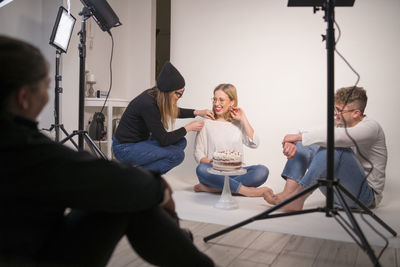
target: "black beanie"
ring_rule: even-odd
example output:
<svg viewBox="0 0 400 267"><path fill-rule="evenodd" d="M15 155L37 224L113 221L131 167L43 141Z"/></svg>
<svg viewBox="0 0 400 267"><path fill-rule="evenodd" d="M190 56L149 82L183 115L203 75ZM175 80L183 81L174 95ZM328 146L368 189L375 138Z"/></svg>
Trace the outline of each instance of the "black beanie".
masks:
<svg viewBox="0 0 400 267"><path fill-rule="evenodd" d="M162 91L166 92L178 90L185 87L185 80L179 72L170 62L166 62L157 78L157 86L161 92Z"/></svg>

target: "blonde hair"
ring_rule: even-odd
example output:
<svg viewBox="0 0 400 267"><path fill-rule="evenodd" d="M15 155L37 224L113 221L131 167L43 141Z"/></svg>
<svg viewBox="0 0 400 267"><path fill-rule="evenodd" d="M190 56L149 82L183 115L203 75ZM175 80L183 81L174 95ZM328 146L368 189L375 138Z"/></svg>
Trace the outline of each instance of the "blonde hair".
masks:
<svg viewBox="0 0 400 267"><path fill-rule="evenodd" d="M238 106L238 102L237 91L235 87L231 84L220 84L214 89L213 93L215 94L216 91L220 90L227 94L230 100L235 102L234 103L233 106L236 107ZM230 112L229 111L224 114L223 113L223 118L227 121L231 122L233 119ZM216 111L213 105L213 111L215 115L216 113Z"/></svg>
<svg viewBox="0 0 400 267"><path fill-rule="evenodd" d="M164 128L168 129L169 127L174 125L175 121L178 116L178 108L177 104L173 101L171 101L171 95L174 94L174 91L166 92L161 91L156 87L152 87L149 93L149 94L153 96L160 111L161 121L164 127Z"/></svg>

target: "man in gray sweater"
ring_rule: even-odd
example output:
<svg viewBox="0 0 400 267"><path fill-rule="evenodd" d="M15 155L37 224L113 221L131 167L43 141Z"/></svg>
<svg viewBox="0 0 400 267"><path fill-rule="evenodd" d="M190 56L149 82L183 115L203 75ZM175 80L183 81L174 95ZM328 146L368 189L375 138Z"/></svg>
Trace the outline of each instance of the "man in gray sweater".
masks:
<svg viewBox="0 0 400 267"><path fill-rule="evenodd" d="M378 122L368 117L364 113L367 102L366 92L363 88L351 86L337 90L335 96L335 117L336 125L334 135L335 146L334 157L334 177L339 179L342 185L368 207L373 208L381 202L385 179L385 171L387 160L387 152L384 133ZM286 135L283 140L283 153L288 159L281 176L286 180L284 190L277 194L270 194L265 196L265 200L271 204L277 204L294 195L306 188L316 183L319 178L326 177L326 139L326 127L318 129ZM306 198L312 193L308 193L282 207L288 211L302 210ZM351 207L356 204L352 201L346 199ZM335 197L335 203L341 205ZM324 186L321 190L326 195Z"/></svg>

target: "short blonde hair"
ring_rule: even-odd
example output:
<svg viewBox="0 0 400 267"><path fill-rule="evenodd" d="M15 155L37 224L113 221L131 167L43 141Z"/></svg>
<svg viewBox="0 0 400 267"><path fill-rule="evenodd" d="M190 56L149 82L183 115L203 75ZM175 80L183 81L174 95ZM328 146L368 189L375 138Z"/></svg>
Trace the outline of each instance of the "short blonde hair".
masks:
<svg viewBox="0 0 400 267"><path fill-rule="evenodd" d="M231 84L220 84L214 89L213 93L215 94L216 91L220 90L227 94L230 100L235 102L234 103L233 106L236 107L238 106L238 99L236 87ZM228 113L223 114L225 120L230 121L230 123L233 119L229 111ZM215 115L216 113L215 108L213 106L213 111Z"/></svg>
<svg viewBox="0 0 400 267"><path fill-rule="evenodd" d="M357 106L355 107L360 110L362 114L363 114L366 107L368 98L367 97L366 92L363 87L360 87L353 86L349 87L344 87L337 90L335 94L335 102L337 103L344 104L348 104L353 103Z"/></svg>

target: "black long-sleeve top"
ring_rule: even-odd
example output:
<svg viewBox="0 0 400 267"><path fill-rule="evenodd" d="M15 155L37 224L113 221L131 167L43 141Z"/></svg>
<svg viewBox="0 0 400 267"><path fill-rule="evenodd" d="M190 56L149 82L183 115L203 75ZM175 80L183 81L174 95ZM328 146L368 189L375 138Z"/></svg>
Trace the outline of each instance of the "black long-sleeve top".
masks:
<svg viewBox="0 0 400 267"><path fill-rule="evenodd" d="M115 213L135 212L151 208L159 204L162 200L165 187L163 181L146 170L95 158L87 152L77 152L52 141L38 131L36 123L22 118L6 118L0 117L0 175L0 255L23 255L30 257L35 255L55 229L61 225L64 217L64 213L67 207L82 210Z"/></svg>
<svg viewBox="0 0 400 267"><path fill-rule="evenodd" d="M121 143L135 143L149 139L150 134L159 142L161 146L167 146L175 143L185 136L187 132L184 127L169 132L165 130L161 120L161 114L156 102L155 97L152 93L152 89L148 89L143 92L132 100L129 104L121 118L120 122L115 133L116 140ZM189 109L179 108L178 118L194 118L194 109Z"/></svg>

